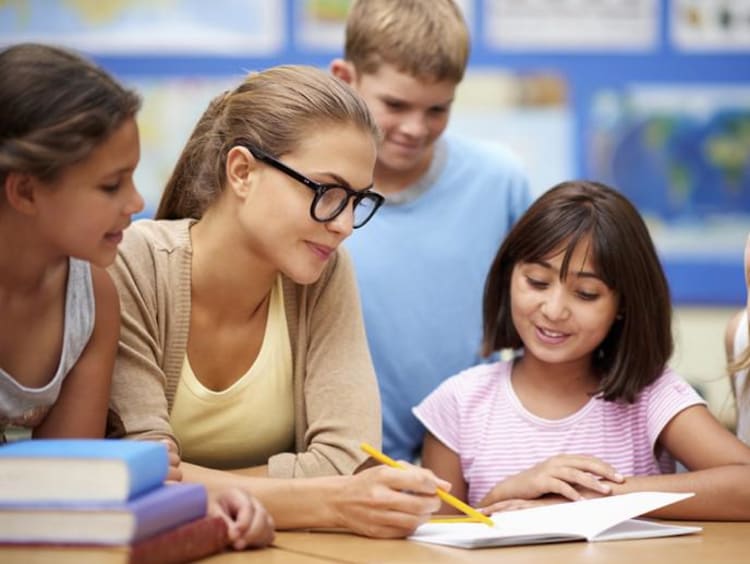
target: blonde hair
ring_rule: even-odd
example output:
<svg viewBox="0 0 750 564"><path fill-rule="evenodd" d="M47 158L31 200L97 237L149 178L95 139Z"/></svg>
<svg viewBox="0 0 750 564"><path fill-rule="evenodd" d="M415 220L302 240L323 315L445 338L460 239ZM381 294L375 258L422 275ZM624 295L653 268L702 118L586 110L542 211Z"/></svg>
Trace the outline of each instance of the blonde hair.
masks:
<svg viewBox="0 0 750 564"><path fill-rule="evenodd" d="M391 64L399 70L416 77L440 81L449 80L459 83L463 78L470 50L469 32L459 7L451 0L355 0L347 17L345 48L345 57L362 74L376 73L382 64Z"/></svg>
<svg viewBox="0 0 750 564"><path fill-rule="evenodd" d="M200 218L210 204L214 202L223 189L226 179L226 154L239 140L248 143L269 154L278 157L294 150L304 138L321 128L334 125L350 125L372 135L375 140L379 139L378 129L365 104L351 87L328 73L312 67L287 65L249 74L236 89L221 94L212 101L197 123L185 147L165 188L156 215L157 219Z"/></svg>
<svg viewBox="0 0 750 564"><path fill-rule="evenodd" d="M750 370L750 345L742 351L736 359L732 358L728 363L727 368L729 375L731 387L730 387L736 400L745 395L746 394L750 394L750 378L746 378L744 385L742 389L738 389L737 379L737 375L744 370Z"/></svg>

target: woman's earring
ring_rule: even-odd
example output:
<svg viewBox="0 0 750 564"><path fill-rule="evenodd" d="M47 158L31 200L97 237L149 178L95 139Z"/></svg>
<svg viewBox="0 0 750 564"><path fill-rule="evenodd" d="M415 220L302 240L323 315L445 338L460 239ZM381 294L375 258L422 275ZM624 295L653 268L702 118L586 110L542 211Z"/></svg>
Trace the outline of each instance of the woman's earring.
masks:
<svg viewBox="0 0 750 564"><path fill-rule="evenodd" d="M624 316L621 313L616 315L616 320L620 321L621 320L622 320Z"/></svg>

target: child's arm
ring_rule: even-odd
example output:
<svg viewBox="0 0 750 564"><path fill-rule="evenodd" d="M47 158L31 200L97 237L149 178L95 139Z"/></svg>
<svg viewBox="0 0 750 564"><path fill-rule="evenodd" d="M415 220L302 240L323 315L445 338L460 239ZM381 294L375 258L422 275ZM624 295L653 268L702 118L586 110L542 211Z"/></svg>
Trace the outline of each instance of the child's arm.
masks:
<svg viewBox="0 0 750 564"><path fill-rule="evenodd" d="M500 482L479 502L479 506L486 509L489 513L502 509L498 503L509 500L531 500L552 494L574 501L582 499L592 491L597 495L609 495L612 491L611 483L621 483L624 479L611 465L593 456L569 454L562 454L554 456ZM502 507L508 508L507 504L502 504Z"/></svg>
<svg viewBox="0 0 750 564"><path fill-rule="evenodd" d="M231 488L212 495L209 500L208 514L222 516L227 526L230 545L236 550L241 550L252 547L263 547L268 545L274 540L274 521L263 505L255 498L236 488Z"/></svg>
<svg viewBox="0 0 750 564"><path fill-rule="evenodd" d="M612 487L596 477L600 477L613 482L619 482L623 479L612 466L594 457L582 455L557 455L527 470L498 483L479 503L479 507L486 509L488 513L498 510L510 508L507 501L532 500L548 494L558 494L572 500L582 499L579 489L590 490L606 495L610 493ZM452 494L466 502L467 484L462 474L459 456L427 431L424 441L422 455L422 465L452 484ZM443 503L440 512L450 514L458 511Z"/></svg>
<svg viewBox="0 0 750 564"><path fill-rule="evenodd" d="M467 484L462 473L459 455L444 444L429 432L426 432L423 443L421 462L423 467L430 469L433 473L451 484L451 494L464 502L467 502ZM443 502L439 511L442 514L456 514L460 513L457 509Z"/></svg>
<svg viewBox="0 0 750 564"><path fill-rule="evenodd" d="M653 516L676 519L717 520L750 520L750 449L719 423L704 406L692 406L680 412L665 426L658 440L658 446L667 450L690 471L681 473L652 476L630 477L622 484L613 484L613 493L653 490L679 492L696 492L695 496L689 499L654 512Z"/></svg>
<svg viewBox="0 0 750 564"><path fill-rule="evenodd" d="M78 360L64 380L59 397L43 422L33 430L33 437L38 438L58 438L62 437L85 438L100 438L104 436L112 375L119 334L119 302L115 286L106 271L92 265L91 270L95 303L95 317L94 328L89 341Z"/></svg>

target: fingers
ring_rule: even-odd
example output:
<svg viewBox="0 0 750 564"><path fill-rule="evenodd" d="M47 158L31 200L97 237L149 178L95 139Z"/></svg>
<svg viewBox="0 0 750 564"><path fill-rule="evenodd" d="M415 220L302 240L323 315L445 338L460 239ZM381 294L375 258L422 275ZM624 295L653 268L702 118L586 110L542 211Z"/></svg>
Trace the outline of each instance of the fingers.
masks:
<svg viewBox="0 0 750 564"><path fill-rule="evenodd" d="M403 470L382 466L367 469L351 477L346 483L336 501L341 524L362 535L379 538L402 538L412 533L416 527L427 521L432 514L440 508L441 502L435 493L438 487L450 488L448 483L437 478L431 471L403 463Z"/></svg>
<svg viewBox="0 0 750 564"><path fill-rule="evenodd" d="M275 526L272 518L259 501L254 498L250 498L250 504L244 508L247 518L241 526L238 518L237 525L242 533L231 545L236 550L241 550L251 547L263 547L268 545L273 541L275 534L274 530Z"/></svg>
<svg viewBox="0 0 750 564"><path fill-rule="evenodd" d="M275 526L273 520L264 507L257 499L235 488L220 492L209 504L208 514L221 516L227 526L229 543L236 551L251 547L265 547L273 541Z"/></svg>
<svg viewBox="0 0 750 564"><path fill-rule="evenodd" d="M579 500L592 492L597 495L608 495L612 493L612 484L624 482L624 478L609 464L595 457L584 455L572 455L564 454L554 456L498 483L481 501L481 505L487 507L497 502L512 499L535 499L548 494L555 494L570 500Z"/></svg>
<svg viewBox="0 0 750 564"><path fill-rule="evenodd" d="M540 494L552 493L560 495L570 500L580 500L584 497L579 490L583 489L591 491L601 495L608 495L613 491L609 483L621 483L624 479L611 465L595 457L583 455L559 455L549 459L539 466L541 473L539 478L543 483L540 488Z"/></svg>
<svg viewBox="0 0 750 564"><path fill-rule="evenodd" d="M581 455L560 455L548 460L558 462L562 467L567 467L599 477L615 483L620 483L624 481L624 477L616 471L614 467L602 460L593 456Z"/></svg>
<svg viewBox="0 0 750 564"><path fill-rule="evenodd" d="M415 466L403 461L398 461L403 469L397 469L385 467L379 467L382 478L390 487L427 495L435 495L436 490L440 488L446 491L450 491L451 483L439 478L430 470Z"/></svg>

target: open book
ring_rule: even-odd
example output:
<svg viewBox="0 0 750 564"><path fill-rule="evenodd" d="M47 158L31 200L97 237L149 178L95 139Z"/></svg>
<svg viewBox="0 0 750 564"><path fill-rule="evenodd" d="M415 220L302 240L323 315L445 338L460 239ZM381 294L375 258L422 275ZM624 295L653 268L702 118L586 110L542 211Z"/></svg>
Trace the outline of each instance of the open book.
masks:
<svg viewBox="0 0 750 564"><path fill-rule="evenodd" d="M692 493L637 492L626 494L492 514L494 528L480 523L427 523L417 528L409 540L466 548L472 548L550 543L580 540L603 541L682 535L701 531L700 527L681 526L636 519L634 517L691 497Z"/></svg>

